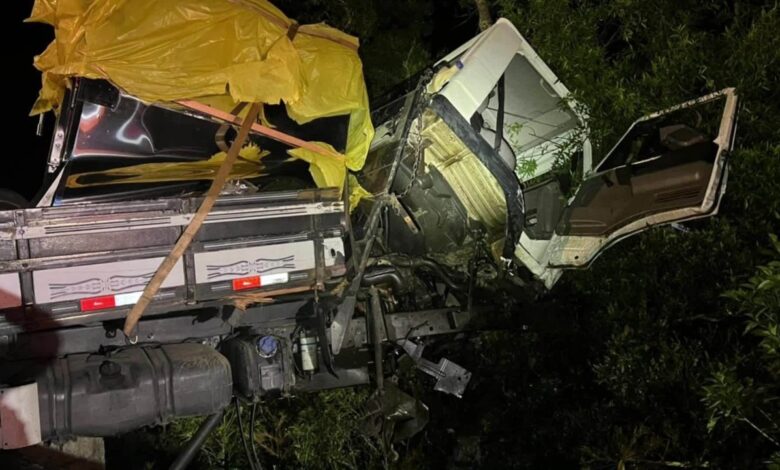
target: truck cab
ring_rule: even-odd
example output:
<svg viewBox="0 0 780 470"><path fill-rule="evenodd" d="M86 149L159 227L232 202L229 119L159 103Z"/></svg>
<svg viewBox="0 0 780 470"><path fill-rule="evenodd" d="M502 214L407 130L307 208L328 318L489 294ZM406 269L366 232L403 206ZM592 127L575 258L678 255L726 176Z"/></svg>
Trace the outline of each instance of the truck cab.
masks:
<svg viewBox="0 0 780 470"><path fill-rule="evenodd" d="M480 245L492 255L496 270L502 264L519 266L549 290L566 269L587 267L599 254L618 241L657 225L686 221L716 214L726 184L728 154L733 144L738 99L734 89L726 89L637 119L609 152L595 160L587 129L587 108L573 99L570 92L510 22L503 19L438 62L432 74L421 81L418 92L426 103L419 107L404 137L394 110L412 105L413 92L374 112L377 135L371 150L377 157L370 158L362 175L371 188L387 166L381 158L395 142L405 141L411 153L403 162L394 187L401 194L399 216L392 216L390 244L434 256L455 270L466 266Z"/></svg>

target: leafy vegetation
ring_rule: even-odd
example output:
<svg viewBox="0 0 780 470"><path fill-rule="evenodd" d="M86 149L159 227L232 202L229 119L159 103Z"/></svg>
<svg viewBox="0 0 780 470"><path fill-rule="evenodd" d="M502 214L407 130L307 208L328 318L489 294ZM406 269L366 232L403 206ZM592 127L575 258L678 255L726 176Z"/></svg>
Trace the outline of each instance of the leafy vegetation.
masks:
<svg viewBox="0 0 780 470"><path fill-rule="evenodd" d="M475 385L476 390L499 389L500 407L475 400L468 415L480 415L482 452L473 458L485 466L622 468L673 467L749 468L764 466L777 459L779 414L775 363L768 355L780 310L777 284L769 280L778 253L767 251L768 234L778 232L780 160L777 125L780 121L779 95L773 77L780 73L776 37L771 32L780 25L778 6L729 2L621 2L497 1L501 13L510 18L590 113L590 136L599 154L610 147L630 122L640 115L729 86L736 86L742 100L737 146L731 158L730 183L719 217L687 225L684 233L670 228L655 229L609 250L587 271L570 273L551 294L551 303L540 314L562 319L557 327L522 335L492 335L476 369L495 378ZM459 427L473 434L474 420Z"/></svg>
<svg viewBox="0 0 780 470"><path fill-rule="evenodd" d="M726 292L723 296L733 301L733 310L729 313L741 319L744 325L744 335L752 336L757 342L748 350L734 356L731 362L717 365L704 389L704 400L709 412L708 431L712 433L721 428L723 432L733 432L746 424L775 446L780 447L777 436L780 431L780 425L777 421L780 412L780 314L780 241L772 234L773 258L767 265L759 267L755 275L737 289ZM751 369L746 370L746 365L753 365Z"/></svg>
<svg viewBox="0 0 780 470"><path fill-rule="evenodd" d="M512 21L589 112L589 134L598 154L612 145L629 123L640 115L729 86L737 87L742 103L736 147L731 158L729 186L719 217L689 224L681 231L666 227L652 230L610 249L587 271L569 273L545 300L515 321L532 327L485 333L464 339L449 352L452 359L477 372L463 401L420 388L421 398L431 406L431 424L398 451L400 468L435 467L458 464L491 468L780 468L780 246L774 234L780 234L780 74L780 6L771 2L668 0L495 0L493 10ZM367 390L330 392L272 403L261 410L256 437L264 462L287 467L373 467L385 462L382 447L362 434L357 422ZM440 51L430 34L433 17L444 8L439 1L364 2L357 0L319 0L303 6L277 2L303 21L323 19L362 36L366 73L373 95L380 95L394 83L413 74ZM202 466L240 466L246 462L229 413L225 425L209 441L201 457ZM186 421L172 425L166 434L170 448L193 432L196 424ZM475 15L466 18L476 30ZM462 2L453 11L466 12Z"/></svg>
<svg viewBox="0 0 780 470"><path fill-rule="evenodd" d="M364 405L370 393L367 387L358 388L334 390L300 397L287 398L258 403L255 414L253 437L255 450L264 467L305 468L360 468L380 466L385 458L379 443L364 432ZM240 432L242 427L248 449L251 444L249 428L252 422L252 405L244 403L240 407L230 406L226 411L221 423L205 442L192 468L250 468ZM145 449L148 468L167 468L187 441L195 435L203 418L188 418L174 421L166 427L137 432L123 438L124 444L132 443L132 448ZM241 427L237 424L240 411Z"/></svg>

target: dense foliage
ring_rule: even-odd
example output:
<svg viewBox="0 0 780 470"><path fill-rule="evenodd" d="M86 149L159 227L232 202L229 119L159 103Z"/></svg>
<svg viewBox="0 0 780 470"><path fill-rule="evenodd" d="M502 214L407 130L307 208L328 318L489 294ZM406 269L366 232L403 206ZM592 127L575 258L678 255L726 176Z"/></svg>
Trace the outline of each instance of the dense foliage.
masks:
<svg viewBox="0 0 780 470"><path fill-rule="evenodd" d="M719 217L676 228L655 229L610 249L587 271L570 273L540 304L516 320L532 327L486 333L460 341L451 358L477 372L463 401L420 388L421 398L431 406L432 421L425 431L400 448L397 466L407 468L452 465L533 468L780 468L780 245L773 234L780 234L780 105L780 7L770 2L667 0L526 0L495 0L494 12L510 18L590 113L590 135L598 151L609 147L635 117L728 86L737 87L742 103L736 148L731 157L729 186ZM463 1L448 9L441 1L399 1L319 0L296 6L291 2L276 2L303 21L324 20L362 36L367 80L376 96L423 67L443 46L432 34L440 12L456 24L458 15L476 31L476 18ZM385 463L388 451L360 433L359 410L368 390L351 390L273 403L261 411L256 439L264 462L293 467L367 467ZM204 466L223 465L225 458L240 466L244 455L232 425L226 425L211 439L201 459ZM195 430L192 421L175 424L165 435L183 438Z"/></svg>
<svg viewBox="0 0 780 470"><path fill-rule="evenodd" d="M509 441L486 456L486 462L528 467L556 461L596 468L666 466L733 468L758 467L773 459L777 465L780 415L776 346L780 308L780 287L777 283L778 252L771 249L770 235L780 226L780 133L780 90L774 81L780 73L778 30L780 15L777 5L752 5L740 2L630 1L593 3L553 1L522 3L501 0L500 7L590 111L591 138L601 150L612 144L627 123L639 115L728 86L736 86L743 101L736 148L731 158L730 184L720 217L687 225L685 232L662 227L625 242L604 254L589 271L573 273L551 293L557 310L570 316L568 327L522 338L530 371L517 370L533 379L497 420Z"/></svg>

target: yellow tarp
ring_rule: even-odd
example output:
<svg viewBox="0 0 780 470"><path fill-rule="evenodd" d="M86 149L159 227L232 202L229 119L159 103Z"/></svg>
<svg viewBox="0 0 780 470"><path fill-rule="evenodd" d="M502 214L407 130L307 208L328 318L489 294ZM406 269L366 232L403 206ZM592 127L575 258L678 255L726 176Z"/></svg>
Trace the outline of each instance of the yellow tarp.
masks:
<svg viewBox="0 0 780 470"><path fill-rule="evenodd" d="M357 38L323 24L301 25L293 36L294 23L269 2L262 0L36 0L29 21L48 23L55 27L55 40L35 61L35 66L43 72L43 86L32 112L36 114L57 108L62 100L69 76L107 79L128 93L148 102L162 102L188 99L203 100L228 112L239 102L284 103L291 118L301 124L322 117L350 114L350 122L344 161L322 163L324 159L295 151L294 155L310 161L317 184L342 182L347 168L357 170L362 167L374 132L370 119ZM333 172L334 165L342 165L341 171Z"/></svg>
<svg viewBox="0 0 780 470"><path fill-rule="evenodd" d="M287 153L292 156L304 160L310 164L310 172L314 181L318 187L342 187L346 176L346 170L343 157L339 156L335 157L323 155L304 148L296 148L288 151ZM318 144L336 153L332 146L326 143L318 142Z"/></svg>

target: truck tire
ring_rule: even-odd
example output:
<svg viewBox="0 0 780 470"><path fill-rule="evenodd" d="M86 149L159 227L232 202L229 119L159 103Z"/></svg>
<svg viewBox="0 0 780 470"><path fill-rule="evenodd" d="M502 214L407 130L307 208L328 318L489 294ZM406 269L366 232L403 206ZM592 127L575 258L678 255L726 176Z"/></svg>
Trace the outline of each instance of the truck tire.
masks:
<svg viewBox="0 0 780 470"><path fill-rule="evenodd" d="M29 202L23 197L17 193L11 190L5 189L0 189L0 210L12 210L21 209L29 207Z"/></svg>

